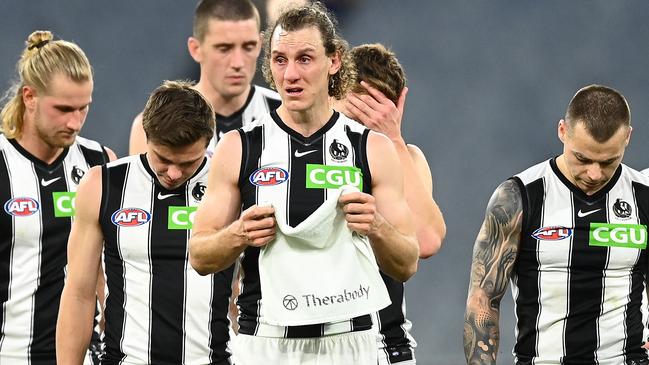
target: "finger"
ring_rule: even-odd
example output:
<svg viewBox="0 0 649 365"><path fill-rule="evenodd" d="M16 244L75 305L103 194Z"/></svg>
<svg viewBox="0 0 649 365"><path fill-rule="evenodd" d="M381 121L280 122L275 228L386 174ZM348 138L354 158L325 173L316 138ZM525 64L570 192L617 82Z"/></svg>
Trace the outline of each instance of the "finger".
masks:
<svg viewBox="0 0 649 365"><path fill-rule="evenodd" d="M374 214L375 210L375 205L370 203L351 203L344 206L342 210L346 214L353 214L357 215L364 214Z"/></svg>
<svg viewBox="0 0 649 365"><path fill-rule="evenodd" d="M348 95L346 105L347 108L353 115L352 119L356 120L365 126L371 129L375 128L375 123L373 118L360 109L350 101Z"/></svg>
<svg viewBox="0 0 649 365"><path fill-rule="evenodd" d="M375 215L370 213L366 213L364 214L346 214L345 219L346 220L348 224L371 224L374 220Z"/></svg>
<svg viewBox="0 0 649 365"><path fill-rule="evenodd" d="M357 109L368 117L372 117L372 116L375 112L375 110L364 101L366 100L361 99L360 96L352 93L348 95L347 94L346 100L352 105L357 108Z"/></svg>
<svg viewBox="0 0 649 365"><path fill-rule="evenodd" d="M260 206L254 205L242 213L241 217L244 219L248 219L255 220L267 217L274 215L275 209L271 206Z"/></svg>
<svg viewBox="0 0 649 365"><path fill-rule="evenodd" d="M256 220L244 220L243 225L244 231L249 232L259 230L267 229L275 226L275 221L274 217L267 217L262 219Z"/></svg>
<svg viewBox="0 0 649 365"><path fill-rule="evenodd" d="M383 101L379 101L372 96L367 94L360 94L352 93L351 96L356 97L368 106L370 110L375 112L386 111L390 109L394 109L396 108L393 102L388 99L384 99Z"/></svg>
<svg viewBox="0 0 649 365"><path fill-rule="evenodd" d="M382 104L392 103L393 104L391 100L385 96L382 92L372 86L368 83L364 81L361 81L361 84L375 100Z"/></svg>
<svg viewBox="0 0 649 365"><path fill-rule="evenodd" d="M257 230L248 232L248 239L251 241L262 240L269 237L274 237L276 233L276 229L274 227L272 228Z"/></svg>
<svg viewBox="0 0 649 365"><path fill-rule="evenodd" d="M361 204L373 201L373 197L372 195L356 191L358 192L353 192L344 194L339 197L338 202L343 205L351 203L361 203Z"/></svg>
<svg viewBox="0 0 649 365"><path fill-rule="evenodd" d="M367 235L370 229L370 227L368 224L364 224L348 223L347 226L351 231L356 232L362 235Z"/></svg>
<svg viewBox="0 0 649 365"><path fill-rule="evenodd" d="M404 87L399 97L397 104L397 108L400 112L402 116L404 111L405 105L406 97L408 93L409 89L406 87Z"/></svg>
<svg viewBox="0 0 649 365"><path fill-rule="evenodd" d="M276 235L271 235L273 236L267 236L260 238L258 238L250 242L250 245L256 247L261 247L266 245L274 240L275 236Z"/></svg>

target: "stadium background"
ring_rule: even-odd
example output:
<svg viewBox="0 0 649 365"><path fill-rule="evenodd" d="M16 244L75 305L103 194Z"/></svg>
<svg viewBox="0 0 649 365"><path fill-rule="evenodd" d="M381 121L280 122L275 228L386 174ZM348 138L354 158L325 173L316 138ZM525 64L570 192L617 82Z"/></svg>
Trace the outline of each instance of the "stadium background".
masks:
<svg viewBox="0 0 649 365"><path fill-rule="evenodd" d="M353 45L379 41L394 49L409 75L409 91L402 133L408 142L419 145L427 156L434 176L435 196L444 213L449 231L441 253L421 263L418 274L407 283L408 316L414 321L414 334L419 343L417 355L420 364L454 365L463 363L462 342L463 315L473 246L490 194L501 181L539 161L561 153L561 145L556 136L556 126L574 92L584 84L600 83L617 88L628 98L632 112L633 135L624 162L639 169L649 167L646 142L649 138L649 22L649 2L639 0L617 1L600 0L584 1L547 0L543 1L429 1L359 0L339 18L343 35ZM28 34L35 29L51 29L57 37L77 42L87 52L95 71L94 101L82 134L112 147L120 157L126 155L132 118L141 110L149 92L164 79L191 78L199 73L186 51L186 40L191 31L194 1L154 0L100 2L79 0L35 1L3 0L0 4L0 87L7 89L15 75L14 67ZM502 303L500 364L512 364L511 348L514 340L512 302L509 293Z"/></svg>

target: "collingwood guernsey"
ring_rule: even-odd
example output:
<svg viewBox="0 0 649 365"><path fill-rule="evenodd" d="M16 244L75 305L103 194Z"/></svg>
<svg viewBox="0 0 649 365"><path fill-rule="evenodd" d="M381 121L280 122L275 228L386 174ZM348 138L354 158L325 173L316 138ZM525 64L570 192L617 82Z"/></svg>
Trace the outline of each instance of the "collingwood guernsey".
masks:
<svg viewBox="0 0 649 365"><path fill-rule="evenodd" d="M254 204L263 205L270 201L283 203L273 204L277 216L284 220L290 227L295 227L317 210L327 198L328 189L337 189L345 185L354 185L366 194L371 192L371 176L367 160L366 147L369 130L358 123L336 112L322 128L309 137L305 137L288 127L274 111L257 122L239 130L242 143L242 158L239 183L243 211ZM259 260L260 248L248 246L241 257L241 292L237 301L240 311L239 321L241 334L270 337L305 338L371 329L371 316L365 315L340 322L294 326L275 326L265 322L261 312L263 301L259 273Z"/></svg>
<svg viewBox="0 0 649 365"><path fill-rule="evenodd" d="M206 154L211 157L214 151L215 146L223 135L227 132L241 128L259 119L266 114L277 109L281 103L280 97L275 91L255 85L251 85L247 100L242 108L231 115L226 117L216 113L215 117L216 121L216 126L215 133L208 146Z"/></svg>
<svg viewBox="0 0 649 365"><path fill-rule="evenodd" d="M74 195L81 178L90 167L108 162L108 155L99 143L80 137L69 147L65 149L55 161L48 165L32 155L15 141L0 134L0 203L4 206L0 216L0 300L2 307L0 322L0 364L55 363L55 332L60 298L64 284L67 244L74 211Z"/></svg>
<svg viewBox="0 0 649 365"><path fill-rule="evenodd" d="M124 158L107 165L102 172L102 192L100 222L105 240L104 256L108 290L109 294L106 303L105 356L101 364L230 364L227 347L229 322L227 318L228 305L231 292L232 268L206 277L196 273L188 262L188 241L194 213L205 192L208 170L206 158L193 177L173 191L161 187L144 154Z"/></svg>
<svg viewBox="0 0 649 365"><path fill-rule="evenodd" d="M617 365L646 364L647 354L641 347L647 336L643 334L646 321L641 310L643 294L647 269L647 229L649 209L649 178L623 164L619 166L609 182L599 191L589 196L569 182L558 169L555 158L532 167L513 178L519 185L523 199L523 219L518 258L514 267L511 282L517 320L515 355L517 364L586 364Z"/></svg>

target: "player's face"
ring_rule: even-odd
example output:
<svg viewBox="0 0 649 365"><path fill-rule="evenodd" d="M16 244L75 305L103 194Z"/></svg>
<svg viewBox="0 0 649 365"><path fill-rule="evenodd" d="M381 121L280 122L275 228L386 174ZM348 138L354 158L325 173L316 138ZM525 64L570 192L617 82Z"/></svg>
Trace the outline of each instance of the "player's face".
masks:
<svg viewBox="0 0 649 365"><path fill-rule="evenodd" d="M328 104L328 81L330 76L335 74L340 69L340 59L338 54L331 56L326 55L320 32L316 27L309 27L294 31L284 31L279 25L274 31L271 41L271 52L270 67L277 90L281 97L283 106L289 111L305 111L317 106Z"/></svg>
<svg viewBox="0 0 649 365"><path fill-rule="evenodd" d="M75 140L85 121L92 99L93 81L76 82L61 74L57 74L52 78L48 92L39 94L35 92L32 103L25 103L34 107L33 132L42 142L53 148L62 148L70 146Z"/></svg>
<svg viewBox="0 0 649 365"><path fill-rule="evenodd" d="M601 189L611 178L621 162L630 138L631 128L622 127L607 141L600 143L593 139L581 122L574 123L571 131L563 119L559 126L559 136L564 144L563 156L570 175L568 177L576 186L589 195L593 194Z"/></svg>
<svg viewBox="0 0 649 365"><path fill-rule="evenodd" d="M197 170L203 161L205 154L207 142L205 139L201 139L193 144L181 147L169 147L151 142L147 142L147 158L152 170L153 170L162 186L169 190L175 189L187 181Z"/></svg>
<svg viewBox="0 0 649 365"><path fill-rule="evenodd" d="M210 19L203 41L197 43L198 47L193 57L201 65L201 78L205 78L214 90L224 98L232 98L240 95L246 91L251 82L256 70L256 64L261 48L261 37L256 20L252 19L239 21L226 21Z"/></svg>

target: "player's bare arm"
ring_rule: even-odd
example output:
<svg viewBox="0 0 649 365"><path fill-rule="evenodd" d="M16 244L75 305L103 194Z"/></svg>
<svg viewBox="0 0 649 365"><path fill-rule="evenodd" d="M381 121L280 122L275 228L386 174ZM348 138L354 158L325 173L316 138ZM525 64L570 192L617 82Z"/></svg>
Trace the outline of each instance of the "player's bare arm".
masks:
<svg viewBox="0 0 649 365"><path fill-rule="evenodd" d="M383 135L371 131L368 137L368 159L372 176L372 195L361 193L352 193L343 195L339 200L343 207L349 227L354 231L368 236L381 270L397 280L406 281L416 272L419 253L414 227L410 220L410 211L403 197L403 182L398 158L390 141Z"/></svg>
<svg viewBox="0 0 649 365"><path fill-rule="evenodd" d="M369 93L368 95L351 93L346 96L344 107L355 119L361 121L364 125L373 130L385 134L392 142L397 152L403 171L405 196L414 217L421 258L427 258L437 253L441 247L446 231L445 223L440 209L432 195L432 181L430 169L422 152L415 146L406 144L401 135L401 125L408 88L404 88L396 105L380 91L363 81L361 83Z"/></svg>
<svg viewBox="0 0 649 365"><path fill-rule="evenodd" d="M275 238L275 229L274 208L255 205L240 213L241 204L238 183L241 155L241 140L237 131L233 131L226 134L216 147L211 163L206 194L196 213L192 236L190 240L190 262L197 272L204 275L222 270L231 266L247 246L263 246Z"/></svg>
<svg viewBox="0 0 649 365"><path fill-rule="evenodd" d="M75 217L70 234L68 244L68 259L67 276L61 299L57 324L56 338L57 364L81 364L89 344L93 326L93 321L96 305L96 292L98 276L92 273L99 273L103 240L103 235L98 221L101 198L101 167L93 167L84 176L77 190L75 208Z"/></svg>
<svg viewBox="0 0 649 365"><path fill-rule="evenodd" d="M129 155L140 154L146 152L146 136L142 124L142 113L139 113L134 119L131 128L130 136L129 141Z"/></svg>
<svg viewBox="0 0 649 365"><path fill-rule="evenodd" d="M522 226L522 205L520 188L514 180L508 180L501 184L491 197L486 210L486 216L474 245L470 282L466 307L464 331L464 348L467 364L495 364L499 345L499 322L500 302L505 292L517 256Z"/></svg>

